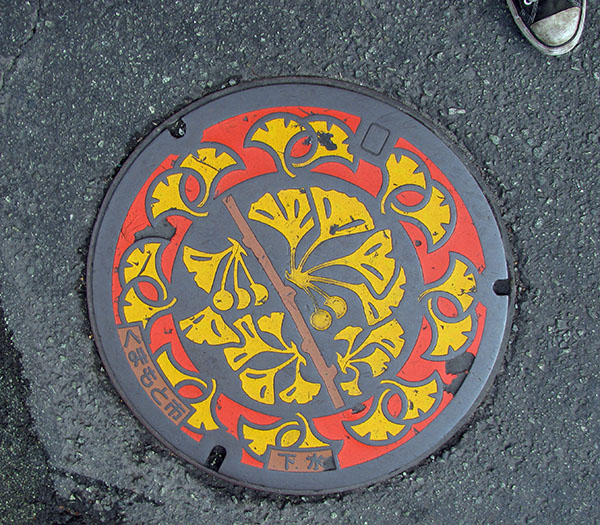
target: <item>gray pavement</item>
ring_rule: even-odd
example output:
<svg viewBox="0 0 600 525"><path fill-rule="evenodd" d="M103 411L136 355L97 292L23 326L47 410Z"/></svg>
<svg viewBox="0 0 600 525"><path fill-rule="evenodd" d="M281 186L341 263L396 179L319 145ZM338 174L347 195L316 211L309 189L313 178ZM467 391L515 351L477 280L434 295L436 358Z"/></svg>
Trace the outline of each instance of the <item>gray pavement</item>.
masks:
<svg viewBox="0 0 600 525"><path fill-rule="evenodd" d="M515 27L505 4L495 0L476 2L367 1L276 1L20 2L0 0L0 299L4 321L0 325L0 397L1 430L0 523L353 523L592 523L600 520L599 400L600 375L598 331L600 262L598 258L600 123L600 8L592 3L582 45L565 58L547 58L528 46ZM171 113L214 89L237 82L283 75L308 75L350 81L399 100L441 126L468 151L499 203L501 215L508 229L519 273L517 314L503 367L488 396L456 439L413 471L352 493L315 499L276 497L225 484L186 465L150 436L120 400L107 377L91 339L85 304L85 263L91 231L99 205L117 169L140 139Z"/></svg>

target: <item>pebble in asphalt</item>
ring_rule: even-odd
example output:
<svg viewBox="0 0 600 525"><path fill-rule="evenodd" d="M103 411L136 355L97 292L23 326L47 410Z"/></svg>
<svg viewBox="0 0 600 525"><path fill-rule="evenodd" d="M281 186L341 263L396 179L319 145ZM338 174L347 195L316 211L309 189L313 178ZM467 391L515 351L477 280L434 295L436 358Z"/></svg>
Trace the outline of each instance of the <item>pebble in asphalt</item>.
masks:
<svg viewBox="0 0 600 525"><path fill-rule="evenodd" d="M503 2L486 0L474 5L442 0L433 10L419 2L363 2L260 3L235 1L149 3L89 2L78 4L0 2L0 297L7 329L2 338L3 475L13 484L2 483L0 502L4 522L74 522L185 523L244 522L342 523L534 521L585 522L598 520L599 433L598 402L600 372L597 337L599 266L597 252L600 99L599 7L591 5L582 45L568 56L553 60L537 53L520 37ZM151 437L124 406L108 380L90 338L85 305L85 260L93 221L110 180L140 138L172 112L219 86L258 78L299 74L341 79L372 88L407 104L438 124L469 151L499 203L501 215L508 228L519 272L518 310L504 364L494 386L465 429L451 444L413 471L352 493L315 499L275 497L224 484L185 465Z"/></svg>

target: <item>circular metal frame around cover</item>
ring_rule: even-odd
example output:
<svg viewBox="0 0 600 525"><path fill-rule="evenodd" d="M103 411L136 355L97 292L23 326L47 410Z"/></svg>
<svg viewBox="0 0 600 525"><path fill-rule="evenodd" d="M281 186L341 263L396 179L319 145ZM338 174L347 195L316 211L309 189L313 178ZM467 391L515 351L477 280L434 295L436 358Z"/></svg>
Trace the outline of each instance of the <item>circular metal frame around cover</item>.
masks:
<svg viewBox="0 0 600 525"><path fill-rule="evenodd" d="M95 224L88 263L88 303L94 334L105 367L124 400L149 430L179 456L228 480L264 490L294 494L313 494L339 491L374 482L411 467L445 443L473 411L494 376L510 325L513 297L511 266L504 236L471 165L412 111L369 91L344 84L295 77L247 84L200 99L157 128L131 155L112 184Z"/></svg>

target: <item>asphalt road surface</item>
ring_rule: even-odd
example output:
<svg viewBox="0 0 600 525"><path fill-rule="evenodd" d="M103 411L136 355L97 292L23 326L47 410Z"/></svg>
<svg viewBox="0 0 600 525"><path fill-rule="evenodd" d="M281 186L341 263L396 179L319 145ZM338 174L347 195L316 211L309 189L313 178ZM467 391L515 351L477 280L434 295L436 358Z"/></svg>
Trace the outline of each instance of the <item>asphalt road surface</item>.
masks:
<svg viewBox="0 0 600 525"><path fill-rule="evenodd" d="M0 18L0 386L0 523L361 523L590 523L600 520L599 404L600 378L598 324L600 263L598 258L600 123L600 8L592 3L582 44L566 58L547 58L530 47L517 31L504 2L340 1L318 1L22 2L0 0ZM464 429L452 442L412 471L348 494L316 498L271 496L218 481L173 456L143 428L119 398L102 367L90 333L85 302L85 261L96 212L114 175L139 140L173 112L214 89L250 80L284 75L306 75L343 80L374 89L409 106L447 130L478 165L508 229L518 273L517 312L503 366L489 394Z"/></svg>

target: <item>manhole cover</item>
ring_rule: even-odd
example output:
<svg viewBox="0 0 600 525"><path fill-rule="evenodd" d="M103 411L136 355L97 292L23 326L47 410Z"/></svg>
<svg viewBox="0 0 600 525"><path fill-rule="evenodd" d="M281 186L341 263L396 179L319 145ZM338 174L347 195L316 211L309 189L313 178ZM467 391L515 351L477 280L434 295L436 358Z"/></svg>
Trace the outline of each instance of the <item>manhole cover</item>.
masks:
<svg viewBox="0 0 600 525"><path fill-rule="evenodd" d="M494 374L510 319L511 293L507 255L501 231L470 167L415 115L391 101L344 85L293 79L246 85L201 99L161 126L134 151L110 188L95 227L89 261L89 304L95 337L106 368L123 398L148 429L178 455L231 481L277 492L306 494L337 491L372 482L412 466L447 441L474 408Z"/></svg>

